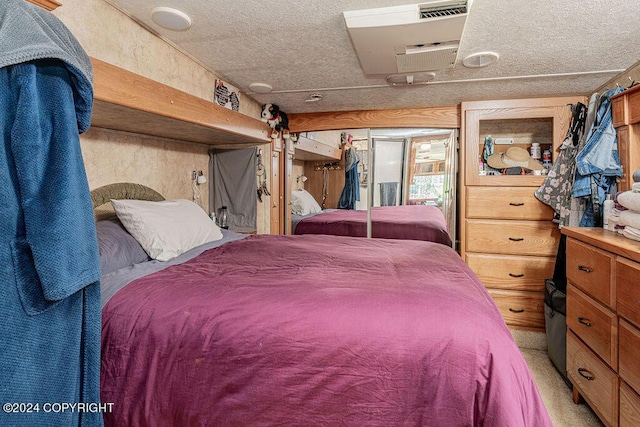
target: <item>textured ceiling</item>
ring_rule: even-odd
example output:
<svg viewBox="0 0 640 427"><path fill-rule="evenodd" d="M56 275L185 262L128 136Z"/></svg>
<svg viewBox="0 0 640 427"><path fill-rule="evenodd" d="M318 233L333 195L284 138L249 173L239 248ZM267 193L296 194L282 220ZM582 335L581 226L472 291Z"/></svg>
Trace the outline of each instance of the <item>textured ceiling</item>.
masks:
<svg viewBox="0 0 640 427"><path fill-rule="evenodd" d="M106 0L173 43L224 79L261 103L276 103L287 113L453 105L464 101L562 95L589 94L640 59L640 26L636 23L640 12L640 2L636 0L473 0L455 67L435 72L436 78L427 85L389 88L383 78L370 78L363 74L347 33L342 12L346 11L418 3L405 0L271 0L267 2L254 0L217 1L213 0ZM150 20L150 10L156 6L171 6L191 15L193 26L189 31L175 32L162 29ZM500 55L498 63L483 69L464 68L461 61L467 54L492 50ZM264 82L273 86L274 92L267 94L254 94L248 89L251 82ZM304 102L314 92L322 93L324 100L314 103Z"/></svg>

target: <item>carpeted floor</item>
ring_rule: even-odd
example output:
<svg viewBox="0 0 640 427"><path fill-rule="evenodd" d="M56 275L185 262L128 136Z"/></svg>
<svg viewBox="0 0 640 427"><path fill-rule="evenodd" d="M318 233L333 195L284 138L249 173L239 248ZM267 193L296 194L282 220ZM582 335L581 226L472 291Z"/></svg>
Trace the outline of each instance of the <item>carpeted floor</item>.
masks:
<svg viewBox="0 0 640 427"><path fill-rule="evenodd" d="M546 339L545 334L512 330L513 337L520 348L537 384L538 388L555 427L599 427L603 425L586 403L575 405L572 400L572 392L551 362L546 351Z"/></svg>

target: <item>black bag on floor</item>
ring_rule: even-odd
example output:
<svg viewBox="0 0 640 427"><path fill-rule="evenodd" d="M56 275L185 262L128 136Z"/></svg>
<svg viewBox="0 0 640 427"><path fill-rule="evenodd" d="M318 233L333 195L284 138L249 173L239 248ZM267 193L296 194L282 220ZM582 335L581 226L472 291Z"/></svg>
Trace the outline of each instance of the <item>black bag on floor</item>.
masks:
<svg viewBox="0 0 640 427"><path fill-rule="evenodd" d="M566 294L560 291L552 279L545 279L545 324L548 354L553 364L566 380L567 375L566 366Z"/></svg>

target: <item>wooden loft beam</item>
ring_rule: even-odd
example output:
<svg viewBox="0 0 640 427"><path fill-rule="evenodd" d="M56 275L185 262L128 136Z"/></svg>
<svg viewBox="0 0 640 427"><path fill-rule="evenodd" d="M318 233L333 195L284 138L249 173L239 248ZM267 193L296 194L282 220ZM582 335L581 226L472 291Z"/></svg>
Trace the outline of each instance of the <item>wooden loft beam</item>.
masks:
<svg viewBox="0 0 640 427"><path fill-rule="evenodd" d="M264 144L270 143L270 127L261 121L194 96L92 57L94 72L94 101L92 119L92 126L210 145L229 145L240 146Z"/></svg>
<svg viewBox="0 0 640 427"><path fill-rule="evenodd" d="M31 3L41 7L49 11L51 11L62 5L61 3L55 0L25 0Z"/></svg>
<svg viewBox="0 0 640 427"><path fill-rule="evenodd" d="M345 111L312 113L289 114L289 125L291 132L315 131L343 129L366 128L392 128L407 127L460 128L460 106L446 106L444 107L408 108L400 109L374 110Z"/></svg>
<svg viewBox="0 0 640 427"><path fill-rule="evenodd" d="M298 141L294 144L295 150L295 157L297 160L308 161L335 160L340 160L342 155L342 150L339 148L330 146L326 144L301 136L300 135Z"/></svg>

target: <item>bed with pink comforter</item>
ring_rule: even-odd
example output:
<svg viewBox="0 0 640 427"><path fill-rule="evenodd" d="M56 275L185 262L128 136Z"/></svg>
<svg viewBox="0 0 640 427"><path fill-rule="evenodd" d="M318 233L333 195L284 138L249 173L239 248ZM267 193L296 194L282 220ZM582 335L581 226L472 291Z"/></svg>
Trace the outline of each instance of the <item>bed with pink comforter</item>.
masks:
<svg viewBox="0 0 640 427"><path fill-rule="evenodd" d="M140 278L118 291L103 308L102 361L102 402L113 402L113 412L104 415L107 426L187 426L318 425L387 426L410 425L437 426L548 426L552 425L527 366L486 289L454 250L444 245L428 242L311 235L303 236L254 235L204 252L193 259Z"/></svg>
<svg viewBox="0 0 640 427"><path fill-rule="evenodd" d="M416 240L431 241L451 246L451 239L443 213L438 207L422 205L403 205L398 206L372 207L371 215L372 221L372 237L379 238ZM366 237L367 212L363 210L341 210L325 211L319 214L302 217L294 228L294 234L322 234L343 236Z"/></svg>

